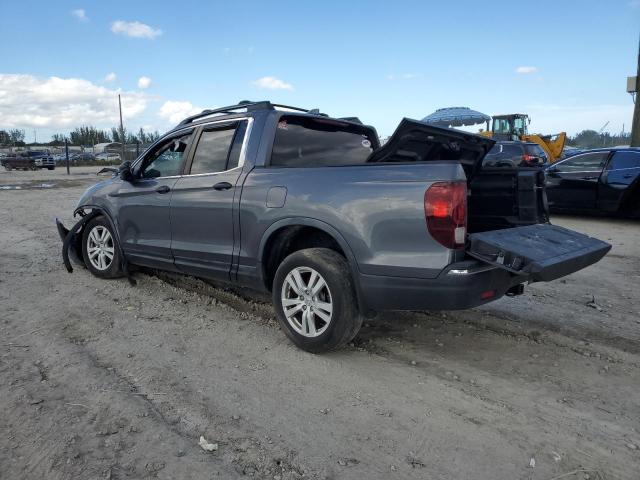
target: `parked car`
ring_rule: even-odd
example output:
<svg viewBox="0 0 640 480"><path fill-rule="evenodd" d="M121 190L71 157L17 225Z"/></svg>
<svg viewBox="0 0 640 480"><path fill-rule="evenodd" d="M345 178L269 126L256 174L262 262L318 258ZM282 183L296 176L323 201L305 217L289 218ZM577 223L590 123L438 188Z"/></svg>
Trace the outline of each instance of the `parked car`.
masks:
<svg viewBox="0 0 640 480"><path fill-rule="evenodd" d="M0 163L5 169L9 171L14 170L37 170L36 160L20 153L12 153L1 159L0 158Z"/></svg>
<svg viewBox="0 0 640 480"><path fill-rule="evenodd" d="M186 119L150 147L136 162L102 170L114 172L114 177L94 185L83 194L74 213L82 218L69 230L57 220L66 268L72 272L71 256L100 279L127 275L132 264L213 279L271 293L275 310L284 331L299 348L318 353L345 344L357 334L364 318L382 310L467 309L507 295L519 295L528 282L553 280L597 262L611 248L608 243L547 223L542 170L495 169L485 173L480 164L495 142L481 136L404 119L384 147L380 145L376 130L353 119L331 118L317 112L256 101L204 112ZM495 189L496 177L503 178L502 189Z"/></svg>
<svg viewBox="0 0 640 480"><path fill-rule="evenodd" d="M573 211L587 213L611 213L636 216L640 215L640 148L612 148L590 150L553 164L546 169L546 187L550 210L555 211Z"/></svg>
<svg viewBox="0 0 640 480"><path fill-rule="evenodd" d="M34 160L36 168L46 168L49 170L55 170L55 162L53 156L47 151L42 150L42 151L31 150L21 153L25 156Z"/></svg>
<svg viewBox="0 0 640 480"><path fill-rule="evenodd" d="M91 153L85 152L81 152L83 153L76 153L71 156L70 157L70 161L77 162L91 161L95 161L96 157Z"/></svg>
<svg viewBox="0 0 640 480"><path fill-rule="evenodd" d="M531 142L507 141L498 141L485 157L483 162L483 166L488 167L506 167L510 168L523 167L538 167L548 165L548 158L545 152L538 144Z"/></svg>
<svg viewBox="0 0 640 480"><path fill-rule="evenodd" d="M116 153L108 152L104 152L97 155L96 155L95 159L98 161L105 163L120 163L121 159L120 154Z"/></svg>

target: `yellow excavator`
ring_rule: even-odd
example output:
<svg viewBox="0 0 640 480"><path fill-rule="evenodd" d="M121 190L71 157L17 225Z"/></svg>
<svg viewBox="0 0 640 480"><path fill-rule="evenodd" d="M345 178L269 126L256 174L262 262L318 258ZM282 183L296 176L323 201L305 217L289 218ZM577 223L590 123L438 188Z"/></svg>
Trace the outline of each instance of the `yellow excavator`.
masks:
<svg viewBox="0 0 640 480"><path fill-rule="evenodd" d="M562 154L566 139L566 132L562 132L552 135L528 134L528 126L530 119L527 114L508 114L506 115L496 115L492 117L492 126L491 130L480 132L481 135L498 140L508 140L528 142L533 142L539 145L544 150L548 157L550 163L555 162L562 158Z"/></svg>

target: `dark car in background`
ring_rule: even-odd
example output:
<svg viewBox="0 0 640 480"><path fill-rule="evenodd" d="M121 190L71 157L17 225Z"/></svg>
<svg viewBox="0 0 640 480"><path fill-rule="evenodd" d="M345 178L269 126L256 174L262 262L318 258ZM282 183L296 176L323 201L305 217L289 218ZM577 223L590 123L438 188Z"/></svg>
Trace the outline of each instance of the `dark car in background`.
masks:
<svg viewBox="0 0 640 480"><path fill-rule="evenodd" d="M70 160L73 162L92 162L96 160L96 156L91 153L85 152L81 152L83 153L77 153L70 156Z"/></svg>
<svg viewBox="0 0 640 480"><path fill-rule="evenodd" d="M538 167L548 165L548 159L546 154L542 148L537 144L532 142L506 141L501 141L496 143L490 151L485 157L483 163L483 167L505 167L509 168L524 167Z"/></svg>
<svg viewBox="0 0 640 480"><path fill-rule="evenodd" d="M552 211L574 211L588 213L611 213L636 216L640 216L640 148L610 148L586 151L555 163L546 168L546 177L545 184L549 206Z"/></svg>
<svg viewBox="0 0 640 480"><path fill-rule="evenodd" d="M0 163L7 171L16 170L36 170L37 168L35 159L31 158L20 153L11 153L0 159Z"/></svg>

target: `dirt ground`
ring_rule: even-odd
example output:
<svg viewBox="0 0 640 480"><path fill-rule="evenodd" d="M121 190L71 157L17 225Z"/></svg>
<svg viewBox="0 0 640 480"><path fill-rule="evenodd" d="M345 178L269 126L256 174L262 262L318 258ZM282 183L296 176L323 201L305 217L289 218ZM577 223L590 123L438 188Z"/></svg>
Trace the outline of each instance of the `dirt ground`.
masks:
<svg viewBox="0 0 640 480"><path fill-rule="evenodd" d="M608 240L615 247L600 263L559 281L528 286L524 295L463 312L389 313L368 321L353 344L340 351L318 357L295 349L279 330L270 306L262 301L248 301L249 292L230 292L191 278L138 272L134 288L125 280L101 281L79 267L71 275L63 269L54 217L71 224L71 212L81 191L96 180L94 168L77 168L69 178L64 171L0 172L0 479L66 478L95 479L152 478L177 479L241 478L290 479L640 479L640 222L596 218L556 217L553 222ZM199 446L200 435L218 447L209 453Z"/></svg>

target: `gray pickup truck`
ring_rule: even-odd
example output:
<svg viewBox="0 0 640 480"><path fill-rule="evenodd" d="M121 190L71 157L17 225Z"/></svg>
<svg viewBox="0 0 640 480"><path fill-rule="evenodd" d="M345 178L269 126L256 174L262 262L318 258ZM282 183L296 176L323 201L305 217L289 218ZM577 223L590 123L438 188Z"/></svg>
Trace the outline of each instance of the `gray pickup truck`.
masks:
<svg viewBox="0 0 640 480"><path fill-rule="evenodd" d="M81 219L69 230L57 220L66 268L72 272L70 257L87 267L96 276L109 279L129 274L132 264L183 273L271 293L283 330L298 347L314 352L335 348L355 338L363 319L383 310L435 310L466 309L521 292L526 283L553 280L597 262L611 249L607 243L548 223L543 171L536 169L482 169L482 159L495 143L483 137L404 119L387 143L381 147L376 130L354 118L331 118L315 110L305 110L264 102L242 102L238 105L206 111L185 119L132 163L123 163L112 178L90 187L82 196L74 213Z"/></svg>

